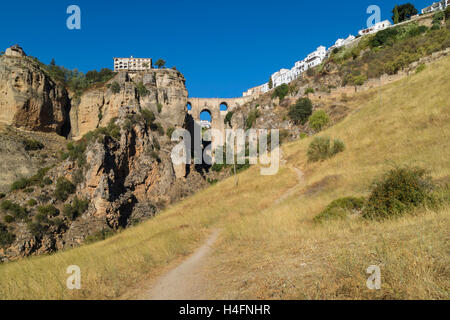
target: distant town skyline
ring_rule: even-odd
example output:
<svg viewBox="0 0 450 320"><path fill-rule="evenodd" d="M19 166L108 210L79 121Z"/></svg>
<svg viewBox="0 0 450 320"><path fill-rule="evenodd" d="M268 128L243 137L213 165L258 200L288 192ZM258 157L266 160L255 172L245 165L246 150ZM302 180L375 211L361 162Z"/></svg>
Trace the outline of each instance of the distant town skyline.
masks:
<svg viewBox="0 0 450 320"><path fill-rule="evenodd" d="M371 5L378 5L381 9L381 20L391 19L391 11L396 4L413 3L419 11L434 2L425 0L409 1L386 0L382 1L352 1L338 2L325 0L318 6L315 2L297 1L266 2L262 1L229 1L223 2L199 1L167 1L163 2L131 0L126 3L115 1L55 1L27 1L3 3L0 15L0 46L2 51L16 43L22 46L27 54L37 57L44 63L49 63L54 58L57 64L70 69L76 68L84 72L95 69L107 68L114 69L113 57L129 57L150 58L155 61L161 58L167 62L167 67L176 66L186 77L186 85L191 97L240 97L243 91L267 82L271 74L281 69L291 66L321 45L331 47L338 38L345 38L350 34L356 35L359 30L365 28L368 16L366 9ZM71 3L81 7L81 30L68 30L66 26L66 9Z"/></svg>

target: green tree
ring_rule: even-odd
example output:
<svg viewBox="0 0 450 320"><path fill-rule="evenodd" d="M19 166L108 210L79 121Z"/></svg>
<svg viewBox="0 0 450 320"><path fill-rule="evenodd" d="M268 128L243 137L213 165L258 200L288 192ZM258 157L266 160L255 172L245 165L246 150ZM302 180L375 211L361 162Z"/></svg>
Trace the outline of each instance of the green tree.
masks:
<svg viewBox="0 0 450 320"><path fill-rule="evenodd" d="M296 124L305 124L309 117L312 113L312 103L310 99L308 98L300 98L295 104L291 106L288 115Z"/></svg>
<svg viewBox="0 0 450 320"><path fill-rule="evenodd" d="M166 62L166 61L162 59L158 59L155 64L158 68L163 68L165 66Z"/></svg>
<svg viewBox="0 0 450 320"><path fill-rule="evenodd" d="M318 110L313 113L309 119L309 123L312 128L317 131L321 131L329 122L329 117L326 112L322 110Z"/></svg>
<svg viewBox="0 0 450 320"><path fill-rule="evenodd" d="M409 3L404 4L399 6L396 6L398 13L398 22L402 22L408 20L413 16L417 14L418 12L414 5L410 3ZM392 12L393 14L392 19L395 23L395 7Z"/></svg>
<svg viewBox="0 0 450 320"><path fill-rule="evenodd" d="M269 80L268 85L270 90L271 89L273 88L273 84L272 77L270 77Z"/></svg>
<svg viewBox="0 0 450 320"><path fill-rule="evenodd" d="M272 98L278 97L280 100L280 102L288 95L289 91L289 87L287 84L283 84L275 88L275 90L272 95Z"/></svg>
<svg viewBox="0 0 450 320"><path fill-rule="evenodd" d="M304 94L308 96L309 98L309 94L312 93L312 94L316 91L312 88L308 87L307 89L306 87Z"/></svg>
<svg viewBox="0 0 450 320"><path fill-rule="evenodd" d="M394 24L398 24L399 22L399 18L398 5L396 5L393 11L393 18Z"/></svg>

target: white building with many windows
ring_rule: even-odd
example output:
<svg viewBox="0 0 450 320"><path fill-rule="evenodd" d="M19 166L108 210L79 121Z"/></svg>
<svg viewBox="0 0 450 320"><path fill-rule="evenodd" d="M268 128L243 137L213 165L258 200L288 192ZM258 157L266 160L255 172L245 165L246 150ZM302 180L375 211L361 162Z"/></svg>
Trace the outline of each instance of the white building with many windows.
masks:
<svg viewBox="0 0 450 320"><path fill-rule="evenodd" d="M449 6L450 6L450 0L440 0L442 1L435 2L431 5L421 10L421 14L425 14L437 11L444 10Z"/></svg>
<svg viewBox="0 0 450 320"><path fill-rule="evenodd" d="M118 72L119 71L127 71L134 72L151 70L152 68L152 59L150 58L135 58L132 56L129 58L113 58L114 60L114 71Z"/></svg>
<svg viewBox="0 0 450 320"><path fill-rule="evenodd" d="M384 20L386 21L382 21L375 24L371 27L366 29L360 30L358 34L361 36L362 36L378 32L379 31L389 28L392 25L390 21L388 20Z"/></svg>
<svg viewBox="0 0 450 320"><path fill-rule="evenodd" d="M334 45L329 48L327 52L330 52L337 48L348 45L353 42L356 38L355 36L351 35L350 35L345 39L341 39L341 38L336 41Z"/></svg>

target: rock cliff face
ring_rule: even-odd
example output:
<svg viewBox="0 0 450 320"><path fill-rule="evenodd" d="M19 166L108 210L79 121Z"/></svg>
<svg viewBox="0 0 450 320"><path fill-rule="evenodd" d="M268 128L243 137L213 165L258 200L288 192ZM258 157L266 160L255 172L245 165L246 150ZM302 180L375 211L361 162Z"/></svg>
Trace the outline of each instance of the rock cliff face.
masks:
<svg viewBox="0 0 450 320"><path fill-rule="evenodd" d="M173 127L181 127L185 119L187 98L188 96L183 77L179 72L169 69L162 70L153 70L149 71L144 74L130 74L126 72L121 72L103 87L91 89L82 95L78 103L74 102L70 115L72 127L71 136L76 140L80 139L86 133L100 126L106 126L110 120L118 116L121 107L128 106L135 106L149 110L158 115L161 124L164 128ZM112 88L112 84L118 84L120 91L113 92ZM137 88L141 85L140 90Z"/></svg>
<svg viewBox="0 0 450 320"><path fill-rule="evenodd" d="M78 97L69 98L66 90L51 79L36 61L14 51L14 55L0 57L0 120L4 129L0 133L0 148L5 151L0 158L11 163L5 169L8 173L8 179L2 187L1 202L6 202L0 209L0 261L10 261L31 255L37 255L79 245L88 237L101 238L106 234L135 224L151 217L167 206L209 185L204 171L173 166L171 158L171 151L175 145L167 135L168 129L185 127L187 94L182 74L175 70L161 69L138 74L119 73L105 84L96 85ZM43 143L44 149L35 151L24 151L22 146L12 153L26 139L36 139ZM22 177L25 183L9 192L9 185ZM56 136L48 130L67 135L69 140ZM16 163L11 159L27 159L24 165ZM65 196L58 195L64 189Z"/></svg>
<svg viewBox="0 0 450 320"><path fill-rule="evenodd" d="M10 48L5 55L0 57L0 122L25 129L34 131L55 132L61 135L67 134L69 130L69 117L70 103L66 89L62 86L57 84L47 75L38 62L29 57L26 57L23 51L17 49L13 50Z"/></svg>

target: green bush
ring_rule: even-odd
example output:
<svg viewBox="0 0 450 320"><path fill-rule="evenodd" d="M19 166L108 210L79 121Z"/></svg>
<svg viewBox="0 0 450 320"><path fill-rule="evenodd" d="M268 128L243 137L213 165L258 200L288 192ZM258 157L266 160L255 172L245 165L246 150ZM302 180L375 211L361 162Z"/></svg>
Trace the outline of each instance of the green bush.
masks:
<svg viewBox="0 0 450 320"><path fill-rule="evenodd" d="M422 64L418 66L416 70L416 74L421 72L426 69L426 65L424 64Z"/></svg>
<svg viewBox="0 0 450 320"><path fill-rule="evenodd" d="M14 191L26 188L28 186L29 182L27 179L23 178L20 179L14 182L11 186L11 191Z"/></svg>
<svg viewBox="0 0 450 320"><path fill-rule="evenodd" d="M274 91L272 94L272 99L276 98L277 97L279 98L280 102L288 95L289 91L289 86L286 84L282 84L274 89Z"/></svg>
<svg viewBox="0 0 450 320"><path fill-rule="evenodd" d="M31 199L27 201L27 205L31 207L33 207L37 205L37 201L35 199Z"/></svg>
<svg viewBox="0 0 450 320"><path fill-rule="evenodd" d="M161 113L163 108L163 105L160 103L158 103L157 106L158 113Z"/></svg>
<svg viewBox="0 0 450 320"><path fill-rule="evenodd" d="M76 188L75 187L70 181L63 177L59 177L61 178L58 178L54 195L56 199L62 201L66 201L69 196L70 195L74 193Z"/></svg>
<svg viewBox="0 0 450 320"><path fill-rule="evenodd" d="M15 218L13 216L9 215L5 215L4 219L5 223L9 223L7 224L14 222L15 220Z"/></svg>
<svg viewBox="0 0 450 320"><path fill-rule="evenodd" d="M327 208L314 218L314 221L319 223L328 220L339 218L345 218L350 211L361 211L363 208L365 202L365 198L345 197L347 198L342 198L335 200L328 205Z"/></svg>
<svg viewBox="0 0 450 320"><path fill-rule="evenodd" d="M321 131L329 122L329 118L326 112L322 110L317 110L319 111L316 111L311 115L309 119L309 123L311 127L312 128L317 131Z"/></svg>
<svg viewBox="0 0 450 320"><path fill-rule="evenodd" d="M115 82L112 82L110 87L111 91L115 94L119 93L121 90L121 88L118 82L114 81Z"/></svg>
<svg viewBox="0 0 450 320"><path fill-rule="evenodd" d="M48 226L39 222L31 222L26 226L28 226L28 230L29 230L33 237L39 238L43 236L46 232L48 230Z"/></svg>
<svg viewBox="0 0 450 320"><path fill-rule="evenodd" d="M46 177L47 178L44 178L42 182L43 182L43 184L48 186L49 185L53 184L53 182L50 178Z"/></svg>
<svg viewBox="0 0 450 320"><path fill-rule="evenodd" d="M104 229L100 231L88 236L85 240L84 243L87 244L91 244L96 242L105 240L110 237L111 237L115 234L114 230L110 229Z"/></svg>
<svg viewBox="0 0 450 320"><path fill-rule="evenodd" d="M447 20L449 20L450 18L450 6L449 6L445 9L444 13L446 21Z"/></svg>
<svg viewBox="0 0 450 320"><path fill-rule="evenodd" d="M55 206L51 205L46 205L44 206L39 206L38 209L38 213L39 213L48 217L55 217L59 215L59 211Z"/></svg>
<svg viewBox="0 0 450 320"><path fill-rule="evenodd" d="M175 130L175 129L174 127L170 127L168 128L166 133L170 140L172 137L172 135Z"/></svg>
<svg viewBox="0 0 450 320"><path fill-rule="evenodd" d="M141 97L147 96L150 92L145 86L143 83L144 82L139 82L136 87L138 92Z"/></svg>
<svg viewBox="0 0 450 320"><path fill-rule="evenodd" d="M44 147L44 145L40 142L36 140L32 139L25 139L23 142L24 147L26 151L31 151L42 150Z"/></svg>
<svg viewBox="0 0 450 320"><path fill-rule="evenodd" d="M151 126L155 120L156 118L153 112L147 109L143 109L142 108L141 113L147 126Z"/></svg>
<svg viewBox="0 0 450 320"><path fill-rule="evenodd" d="M158 132L159 135L164 135L164 130L162 126L159 122L156 122L154 123L150 126L150 128L153 132L154 131Z"/></svg>
<svg viewBox="0 0 450 320"><path fill-rule="evenodd" d="M304 93L305 95L314 94L315 92L316 91L312 88L309 87L305 89Z"/></svg>
<svg viewBox="0 0 450 320"><path fill-rule="evenodd" d="M89 200L85 199L79 199L75 197L71 205L70 204L66 204L63 209L63 215L67 217L72 221L83 214L88 208L89 206Z"/></svg>
<svg viewBox="0 0 450 320"><path fill-rule="evenodd" d="M387 218L400 215L413 208L432 200L431 193L433 189L433 185L427 171L421 168L413 167L394 168L388 172L378 180L373 183L366 207L363 214L364 218L371 218L376 219L383 218Z"/></svg>
<svg viewBox="0 0 450 320"><path fill-rule="evenodd" d="M309 117L311 116L312 112L312 103L310 99L308 98L301 98L295 103L297 104L292 105L289 110L288 115L292 121L293 120L296 124L305 124Z"/></svg>
<svg viewBox="0 0 450 320"><path fill-rule="evenodd" d="M16 238L14 234L9 232L7 228L4 224L0 223L0 247L5 248L12 244Z"/></svg>
<svg viewBox="0 0 450 320"><path fill-rule="evenodd" d="M313 141L310 144L307 152L308 160L312 162L316 162L321 160L325 160L332 157L338 153L344 151L345 147L343 142L337 139L333 141L333 146L331 146L330 137L315 137Z"/></svg>
<svg viewBox="0 0 450 320"><path fill-rule="evenodd" d="M261 117L260 116L260 113L258 109L254 108L256 109L252 109L249 113L246 120L246 129L249 129L253 127L256 122L257 118Z"/></svg>
<svg viewBox="0 0 450 320"><path fill-rule="evenodd" d="M227 125L227 123L230 127L232 126L231 121L233 116L233 112L231 111L229 111L226 116L224 120L224 124Z"/></svg>
<svg viewBox="0 0 450 320"><path fill-rule="evenodd" d="M345 146L344 142L338 139L335 139L333 143L333 146L331 150L331 156L333 156L344 151L345 151Z"/></svg>
<svg viewBox="0 0 450 320"><path fill-rule="evenodd" d="M15 218L19 219L23 219L27 218L28 214L27 210L19 205L9 200L4 200L0 205L0 207L3 211L11 213Z"/></svg>

